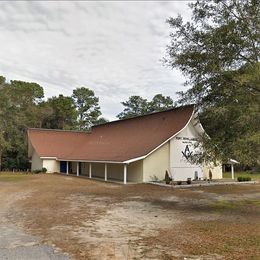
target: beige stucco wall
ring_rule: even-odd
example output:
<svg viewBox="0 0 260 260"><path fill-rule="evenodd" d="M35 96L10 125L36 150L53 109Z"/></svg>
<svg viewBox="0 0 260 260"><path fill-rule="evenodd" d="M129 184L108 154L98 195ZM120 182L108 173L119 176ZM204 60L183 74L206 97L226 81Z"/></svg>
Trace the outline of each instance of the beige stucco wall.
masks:
<svg viewBox="0 0 260 260"><path fill-rule="evenodd" d="M179 133L171 139L170 144L170 169L171 175L174 181L186 181L188 178L195 179L195 175L199 178L203 178L203 173L201 165L195 163L184 155L185 153L189 158L189 154L195 154L200 151L196 148L197 138L199 137L197 129L194 126L195 121L191 120L187 126Z"/></svg>
<svg viewBox="0 0 260 260"><path fill-rule="evenodd" d="M104 172L105 164L103 163L92 163L92 177L97 177L104 178Z"/></svg>
<svg viewBox="0 0 260 260"><path fill-rule="evenodd" d="M209 178L209 170L211 170L212 174L212 179L222 179L223 177L222 165L220 163L216 166L215 166L212 164L205 166L205 164L202 168L203 170L203 174L204 178L210 179Z"/></svg>
<svg viewBox="0 0 260 260"><path fill-rule="evenodd" d="M153 177L156 176L159 180L163 180L165 178L165 174L166 170L169 171L169 142L168 142L147 157L143 160L143 182L145 182L153 180Z"/></svg>
<svg viewBox="0 0 260 260"><path fill-rule="evenodd" d="M197 164L189 160L189 153L194 155L201 152L200 147L196 147L197 139L198 141L199 134L204 132L203 128L199 128L198 122L193 118L185 128L176 136L171 139L170 144L170 171L172 176L175 181L182 180L187 180L187 178L191 178L193 180L196 176L201 179L208 178L210 168L212 172L213 179L218 179L222 178L222 168L220 163L217 167L212 164L206 166L201 164Z"/></svg>
<svg viewBox="0 0 260 260"><path fill-rule="evenodd" d="M71 162L71 170L72 170L71 174L76 174L77 172L77 162Z"/></svg>
<svg viewBox="0 0 260 260"><path fill-rule="evenodd" d="M60 162L55 160L56 159L43 159L43 163L42 167L46 168L48 173L60 172Z"/></svg>
<svg viewBox="0 0 260 260"><path fill-rule="evenodd" d="M80 175L87 176L89 176L89 163L85 162L81 162L81 171ZM78 162L73 161L69 163L71 163L71 168L72 172L69 173L71 174L75 174L76 176L77 172L77 164Z"/></svg>
<svg viewBox="0 0 260 260"><path fill-rule="evenodd" d="M32 158L31 169L32 171L42 169L43 167L43 162L35 151L34 149L32 153Z"/></svg>
<svg viewBox="0 0 260 260"><path fill-rule="evenodd" d="M81 175L85 176L89 176L89 163L83 162L85 163L81 163Z"/></svg>
<svg viewBox="0 0 260 260"><path fill-rule="evenodd" d="M143 160L140 160L129 164L127 167L127 180L131 182L134 182L139 183L143 182Z"/></svg>
<svg viewBox="0 0 260 260"><path fill-rule="evenodd" d="M107 179L116 180L123 180L123 164L109 163L107 163ZM106 178L105 177L105 163L92 163L92 177Z"/></svg>
<svg viewBox="0 0 260 260"><path fill-rule="evenodd" d="M107 164L107 173L108 179L112 179L123 180L123 176L124 168L123 164Z"/></svg>

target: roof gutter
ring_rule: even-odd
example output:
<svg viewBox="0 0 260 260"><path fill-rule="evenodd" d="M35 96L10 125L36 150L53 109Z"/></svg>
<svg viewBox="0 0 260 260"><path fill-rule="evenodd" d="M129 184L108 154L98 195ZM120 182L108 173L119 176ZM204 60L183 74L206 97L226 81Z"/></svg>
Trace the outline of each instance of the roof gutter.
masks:
<svg viewBox="0 0 260 260"><path fill-rule="evenodd" d="M96 163L107 163L122 164L126 162L112 161L98 161L86 160L72 159L68 159L56 158L56 157L54 158L58 161L62 161L77 162L81 162ZM49 158L51 158L50 156Z"/></svg>
<svg viewBox="0 0 260 260"><path fill-rule="evenodd" d="M40 159L53 160L57 160L57 157L40 157Z"/></svg>
<svg viewBox="0 0 260 260"><path fill-rule="evenodd" d="M146 156L140 156L142 157L138 157L122 162L125 163L130 163L144 159Z"/></svg>

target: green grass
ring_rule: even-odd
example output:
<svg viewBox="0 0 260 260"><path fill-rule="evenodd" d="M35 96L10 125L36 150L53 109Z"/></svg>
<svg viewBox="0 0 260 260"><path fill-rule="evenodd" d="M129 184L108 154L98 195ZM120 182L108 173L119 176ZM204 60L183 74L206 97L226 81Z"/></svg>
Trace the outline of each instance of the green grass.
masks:
<svg viewBox="0 0 260 260"><path fill-rule="evenodd" d="M252 180L260 180L260 172L253 173L245 172L236 172L235 170L235 179L237 179L237 177L251 177ZM231 178L231 172L226 172L224 173L223 174L223 178Z"/></svg>
<svg viewBox="0 0 260 260"><path fill-rule="evenodd" d="M29 174L19 173L9 173L3 172L5 173L0 172L0 182L14 182L19 181L27 179L25 178L31 176L30 172Z"/></svg>
<svg viewBox="0 0 260 260"><path fill-rule="evenodd" d="M245 206L249 206L260 207L260 201L255 199L246 199L242 200L233 200L235 201L221 200L218 201L213 205L217 208L215 209L220 209L224 210L229 209L235 209L240 208Z"/></svg>

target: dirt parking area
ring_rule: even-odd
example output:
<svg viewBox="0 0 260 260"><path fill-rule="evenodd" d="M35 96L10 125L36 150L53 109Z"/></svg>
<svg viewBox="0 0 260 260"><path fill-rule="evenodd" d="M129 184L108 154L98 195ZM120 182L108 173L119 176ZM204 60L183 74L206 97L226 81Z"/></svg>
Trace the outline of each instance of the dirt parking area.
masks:
<svg viewBox="0 0 260 260"><path fill-rule="evenodd" d="M62 252L71 259L259 259L260 225L260 184L219 186L187 189L174 189L145 184L122 185L66 176L45 174L33 175L24 175L0 174L0 225L13 225L29 235L37 237L43 245L50 246Z"/></svg>

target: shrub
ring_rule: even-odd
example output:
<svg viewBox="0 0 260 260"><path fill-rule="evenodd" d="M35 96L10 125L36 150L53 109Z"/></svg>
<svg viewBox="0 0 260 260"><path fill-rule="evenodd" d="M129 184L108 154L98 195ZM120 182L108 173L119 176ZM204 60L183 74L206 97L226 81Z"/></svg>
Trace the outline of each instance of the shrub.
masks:
<svg viewBox="0 0 260 260"><path fill-rule="evenodd" d="M213 175L211 170L209 170L209 179L212 180Z"/></svg>
<svg viewBox="0 0 260 260"><path fill-rule="evenodd" d="M170 184L170 183L172 180L169 176L168 172L166 169L165 176L165 180L166 184Z"/></svg>
<svg viewBox="0 0 260 260"><path fill-rule="evenodd" d="M191 178L187 178L187 184L191 184Z"/></svg>
<svg viewBox="0 0 260 260"><path fill-rule="evenodd" d="M32 172L36 174L41 173L42 170L41 169L37 169Z"/></svg>
<svg viewBox="0 0 260 260"><path fill-rule="evenodd" d="M177 181L177 185L181 185L182 183L182 181Z"/></svg>
<svg viewBox="0 0 260 260"><path fill-rule="evenodd" d="M42 169L37 169L32 172L36 174L42 173L46 173L47 171L47 169L43 167Z"/></svg>
<svg viewBox="0 0 260 260"><path fill-rule="evenodd" d="M249 181L251 181L251 177L245 177L239 176L237 179L238 182Z"/></svg>

